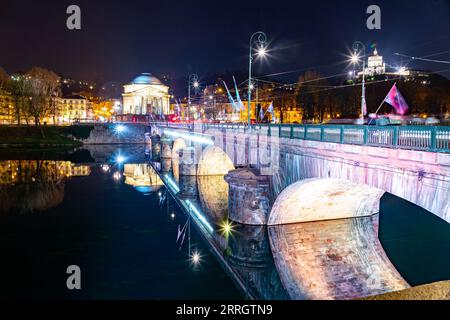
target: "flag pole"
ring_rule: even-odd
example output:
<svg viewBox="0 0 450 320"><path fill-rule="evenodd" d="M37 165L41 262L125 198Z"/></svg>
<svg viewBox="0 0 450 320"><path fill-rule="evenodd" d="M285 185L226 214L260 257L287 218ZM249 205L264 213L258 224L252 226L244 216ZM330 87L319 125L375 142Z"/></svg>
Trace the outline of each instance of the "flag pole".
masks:
<svg viewBox="0 0 450 320"><path fill-rule="evenodd" d="M376 115L377 115L384 103L389 94L392 90L393 87L396 86L396 81L389 91L376 111L375 114ZM369 126L372 122L373 118L372 117L368 124Z"/></svg>

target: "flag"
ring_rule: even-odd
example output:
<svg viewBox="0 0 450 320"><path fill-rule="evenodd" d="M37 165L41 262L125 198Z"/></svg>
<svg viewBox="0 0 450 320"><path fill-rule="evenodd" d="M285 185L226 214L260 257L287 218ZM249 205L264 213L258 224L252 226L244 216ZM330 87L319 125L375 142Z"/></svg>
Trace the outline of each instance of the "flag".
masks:
<svg viewBox="0 0 450 320"><path fill-rule="evenodd" d="M267 112L271 114L273 119L275 119L274 109L273 105L273 101L268 108Z"/></svg>
<svg viewBox="0 0 450 320"><path fill-rule="evenodd" d="M260 110L260 121L261 121L265 118L265 114L263 110L263 108L261 105Z"/></svg>
<svg viewBox="0 0 450 320"><path fill-rule="evenodd" d="M237 110L236 102L234 100L225 82L223 80L223 83L227 92L230 103L232 104L233 110Z"/></svg>
<svg viewBox="0 0 450 320"><path fill-rule="evenodd" d="M181 108L180 105L179 100L175 99L176 109L175 114L178 116L180 116L180 112Z"/></svg>
<svg viewBox="0 0 450 320"><path fill-rule="evenodd" d="M404 98L398 89L397 88L395 83L392 88L386 97L384 101L385 102L391 105L399 115L405 115L409 108Z"/></svg>
<svg viewBox="0 0 450 320"><path fill-rule="evenodd" d="M236 98L238 109L238 111L240 111L244 109L244 106L242 101L240 97L239 91L236 83L235 77L233 75L233 79L235 87L236 94Z"/></svg>

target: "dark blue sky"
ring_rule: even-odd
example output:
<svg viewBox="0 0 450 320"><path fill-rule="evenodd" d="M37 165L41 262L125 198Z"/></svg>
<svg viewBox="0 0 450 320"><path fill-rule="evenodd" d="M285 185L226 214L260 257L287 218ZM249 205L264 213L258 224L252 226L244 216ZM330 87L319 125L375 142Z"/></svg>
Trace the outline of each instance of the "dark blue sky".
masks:
<svg viewBox="0 0 450 320"><path fill-rule="evenodd" d="M230 70L247 70L248 39L251 33L260 29L266 32L271 42L271 58L257 66L257 71L266 74L305 68L316 69L326 76L345 71L345 56L354 40L377 44L379 50L392 65L401 62L393 53L398 52L419 56L450 50L450 0L330 0L300 1L276 0L172 1L168 0L86 1L77 0L31 1L0 0L0 63L9 73L25 70L35 65L43 66L72 77L98 81L127 81L142 72L150 72L156 75L166 74L176 77L192 72L200 74ZM78 4L82 10L82 31L70 31L66 29L66 7L71 4ZM382 10L382 31L369 31L366 27L366 8L371 4L378 4ZM450 65L414 62L412 67L434 71L450 69ZM433 58L450 61L450 52ZM298 72L287 75L295 79Z"/></svg>

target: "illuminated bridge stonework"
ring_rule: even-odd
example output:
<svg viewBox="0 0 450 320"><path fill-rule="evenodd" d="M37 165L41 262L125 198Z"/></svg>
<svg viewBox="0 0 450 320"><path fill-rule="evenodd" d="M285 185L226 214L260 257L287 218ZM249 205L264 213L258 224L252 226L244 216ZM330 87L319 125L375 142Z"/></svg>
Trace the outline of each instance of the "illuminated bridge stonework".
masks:
<svg viewBox="0 0 450 320"><path fill-rule="evenodd" d="M250 166L260 169L261 174L270 176L272 195L274 200L285 188L294 183L305 179L316 178L333 178L362 184L385 191L411 202L433 213L450 223L450 203L448 199L450 188L450 153L445 153L403 149L379 146L355 145L268 136L266 131L222 128L200 128L194 130L197 134L212 138L214 145L224 151L232 161L235 166ZM156 126L152 129L161 134L165 130L170 130L160 126ZM185 129L169 128L173 131L181 132L187 135L192 134Z"/></svg>
<svg viewBox="0 0 450 320"><path fill-rule="evenodd" d="M222 167L226 159L233 163L223 173L227 182L238 185L245 184L245 179L236 179L236 173L243 169L232 171L235 167L250 167L253 174L261 175L261 180L255 176L253 190L258 190L257 194L269 194L264 201L252 198L251 207L236 221L245 223L249 221L268 225L270 249L281 282L288 296L293 299L354 299L403 290L410 287L387 257L378 238L378 216L380 199L385 192L389 192L422 207L450 222L448 195L450 188L450 154L372 146L342 144L271 136L260 130L217 128L200 129L193 131L155 126L151 131L161 135L169 129L171 136L182 135L188 145L199 153L194 158L207 165L208 171L211 166ZM229 213L247 198L245 193L234 192L230 184L229 201ZM259 188L258 181L265 185L269 180L269 188ZM273 206L257 206L260 201ZM246 217L254 211L256 217ZM199 142L192 139L195 132ZM241 198L232 199L233 195Z"/></svg>
<svg viewBox="0 0 450 320"><path fill-rule="evenodd" d="M409 287L405 280L399 274L386 255L378 239L375 218L369 217L344 219L274 226L269 228L269 236L272 252L279 275L283 284L291 298L300 297L304 299L322 300L335 299L352 299L405 289Z"/></svg>

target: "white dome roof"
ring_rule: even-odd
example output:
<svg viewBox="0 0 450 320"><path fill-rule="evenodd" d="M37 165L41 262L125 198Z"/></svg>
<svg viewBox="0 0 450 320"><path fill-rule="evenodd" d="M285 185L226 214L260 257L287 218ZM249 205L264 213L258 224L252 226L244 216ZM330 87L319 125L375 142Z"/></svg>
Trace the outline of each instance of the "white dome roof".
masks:
<svg viewBox="0 0 450 320"><path fill-rule="evenodd" d="M149 73L142 73L141 75L135 78L132 82L132 84L136 84L153 85L163 85L161 81L157 78L153 76Z"/></svg>

